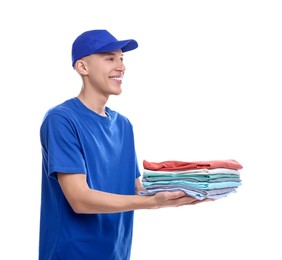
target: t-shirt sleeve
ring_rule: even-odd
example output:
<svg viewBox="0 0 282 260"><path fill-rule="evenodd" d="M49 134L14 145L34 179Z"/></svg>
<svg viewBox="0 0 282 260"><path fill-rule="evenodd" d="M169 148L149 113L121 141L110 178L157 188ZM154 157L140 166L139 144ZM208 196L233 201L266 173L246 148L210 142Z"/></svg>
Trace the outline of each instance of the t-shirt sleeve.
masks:
<svg viewBox="0 0 282 260"><path fill-rule="evenodd" d="M135 177L138 178L142 175L141 174L137 159L136 157L136 168Z"/></svg>
<svg viewBox="0 0 282 260"><path fill-rule="evenodd" d="M47 172L50 177L55 177L55 173L59 172L66 173L82 173L86 174L86 170L85 161L83 156L76 129L73 123L65 116L56 113L52 113L47 116L42 124L40 133L43 156L45 156L48 162L47 167L48 167Z"/></svg>

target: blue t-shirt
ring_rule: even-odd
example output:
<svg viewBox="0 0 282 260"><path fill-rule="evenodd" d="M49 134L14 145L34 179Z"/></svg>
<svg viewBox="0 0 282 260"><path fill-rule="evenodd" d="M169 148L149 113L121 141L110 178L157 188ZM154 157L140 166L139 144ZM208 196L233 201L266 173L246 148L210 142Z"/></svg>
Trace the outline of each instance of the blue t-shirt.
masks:
<svg viewBox="0 0 282 260"><path fill-rule="evenodd" d="M69 173L79 173L86 174L88 184L90 188L118 194L131 195L135 194L135 181L140 175L135 151L133 129L131 124L127 118L116 112L106 107L107 117L101 116L89 109L77 98L73 98L47 111L40 129L40 134L42 149L42 185L39 254L39 260L51 259L70 260L123 260L130 259L130 254L132 242L133 222L134 211L108 214L78 214L74 212L64 196L56 177L56 172Z"/></svg>

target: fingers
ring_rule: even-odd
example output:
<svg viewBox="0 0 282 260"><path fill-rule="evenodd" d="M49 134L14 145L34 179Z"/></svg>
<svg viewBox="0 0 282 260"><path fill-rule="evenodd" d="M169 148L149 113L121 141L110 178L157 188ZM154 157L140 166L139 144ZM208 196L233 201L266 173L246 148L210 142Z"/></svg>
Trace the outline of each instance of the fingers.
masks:
<svg viewBox="0 0 282 260"><path fill-rule="evenodd" d="M184 197L187 197L186 193L182 191L177 191L173 192L164 192L167 193L167 197L171 199L176 199Z"/></svg>
<svg viewBox="0 0 282 260"><path fill-rule="evenodd" d="M159 192L155 194L155 197L161 207L177 207L187 205L193 205L204 202L211 201L213 200L209 199L199 200L193 197L187 195L185 192L181 191L169 192L171 191L165 191L163 192Z"/></svg>
<svg viewBox="0 0 282 260"><path fill-rule="evenodd" d="M192 197L186 195L184 192L180 191L172 192L167 191L165 192L159 192L155 194L155 197L158 202L160 206L178 206L182 205L189 204L193 203L196 199Z"/></svg>

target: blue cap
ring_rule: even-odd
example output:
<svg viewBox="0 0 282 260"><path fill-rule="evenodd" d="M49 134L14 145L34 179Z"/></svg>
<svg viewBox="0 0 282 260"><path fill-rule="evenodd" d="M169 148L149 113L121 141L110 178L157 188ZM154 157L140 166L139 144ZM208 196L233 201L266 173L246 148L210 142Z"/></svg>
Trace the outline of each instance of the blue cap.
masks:
<svg viewBox="0 0 282 260"><path fill-rule="evenodd" d="M115 51L121 49L123 53L137 48L138 44L136 40L131 39L118 41L117 39L106 30L91 30L83 33L77 37L73 43L72 48L72 66L74 67L76 61L86 56L97 53L110 52Z"/></svg>

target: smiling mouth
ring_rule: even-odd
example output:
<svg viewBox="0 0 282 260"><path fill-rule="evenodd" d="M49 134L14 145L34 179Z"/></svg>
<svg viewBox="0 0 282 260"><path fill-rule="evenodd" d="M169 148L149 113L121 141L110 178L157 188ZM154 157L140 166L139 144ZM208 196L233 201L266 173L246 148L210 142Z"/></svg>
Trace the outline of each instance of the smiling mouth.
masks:
<svg viewBox="0 0 282 260"><path fill-rule="evenodd" d="M119 83L122 83L123 77L121 76L113 76L109 78Z"/></svg>

